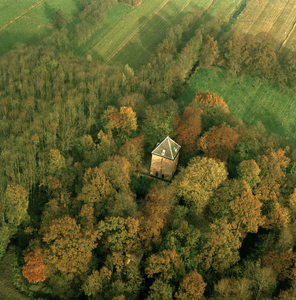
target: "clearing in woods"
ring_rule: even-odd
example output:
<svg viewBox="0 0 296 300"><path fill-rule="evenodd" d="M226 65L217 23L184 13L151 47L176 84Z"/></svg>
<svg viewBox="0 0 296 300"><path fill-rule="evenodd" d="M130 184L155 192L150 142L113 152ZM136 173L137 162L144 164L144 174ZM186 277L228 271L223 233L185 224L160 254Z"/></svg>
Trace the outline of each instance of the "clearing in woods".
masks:
<svg viewBox="0 0 296 300"><path fill-rule="evenodd" d="M184 101L185 105L190 103L196 92L200 91L204 92L208 90L222 97L227 104L231 113L242 119L245 124L255 125L260 120L268 133L276 133L282 136L288 136L293 143L296 144L296 137L293 138L296 128L295 122L296 116L296 96L295 91L286 87L281 87L276 84L257 78L249 77L231 76L225 71L217 68L209 70L198 70L192 77L185 90L176 102L180 103Z"/></svg>
<svg viewBox="0 0 296 300"><path fill-rule="evenodd" d="M267 32L279 41L279 46L283 45L291 49L296 48L296 34L295 30L296 24L296 4L295 0L249 0L246 7L241 13L232 29L232 33L236 32L242 35L246 34L255 35L262 32Z"/></svg>

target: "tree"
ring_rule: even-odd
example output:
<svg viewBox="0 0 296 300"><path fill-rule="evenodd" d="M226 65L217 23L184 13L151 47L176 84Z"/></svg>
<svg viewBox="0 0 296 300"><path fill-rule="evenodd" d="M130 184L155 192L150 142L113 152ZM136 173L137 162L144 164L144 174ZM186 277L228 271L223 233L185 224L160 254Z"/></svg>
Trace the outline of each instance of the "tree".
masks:
<svg viewBox="0 0 296 300"><path fill-rule="evenodd" d="M146 117L143 123L143 128L142 126L141 132L143 132L147 146L147 148L152 150L152 148L160 138L167 136L174 137L175 135L174 123L173 122L176 117L178 113L178 105L172 100L168 100L167 102L150 106L147 107L146 112Z"/></svg>
<svg viewBox="0 0 296 300"><path fill-rule="evenodd" d="M84 178L84 184L82 189L77 198L80 201L93 207L94 207L96 216L105 214L109 203L111 199L115 196L115 190L102 169L96 167L93 169L90 168L85 171Z"/></svg>
<svg viewBox="0 0 296 300"><path fill-rule="evenodd" d="M114 128L116 133L124 140L129 139L133 133L137 130L137 121L136 114L131 107L127 107L124 106L120 107L120 112L114 112L110 114L110 122L112 123L112 127Z"/></svg>
<svg viewBox="0 0 296 300"><path fill-rule="evenodd" d="M165 282L169 282L172 280L176 282L180 281L180 280L185 274L185 265L183 261L174 249L172 250L164 250L157 254L152 254L148 259L147 266L145 270L148 278L151 278L157 275L161 278L161 280Z"/></svg>
<svg viewBox="0 0 296 300"><path fill-rule="evenodd" d="M150 288L149 294L146 300L172 300L173 289L171 285L162 281L163 280L157 279L153 282L153 283Z"/></svg>
<svg viewBox="0 0 296 300"><path fill-rule="evenodd" d="M76 220L66 215L58 219L52 220L49 226L41 224L41 228L44 233L42 240L45 243L44 248L45 273L49 280L49 284L54 290L58 294L62 297L68 299L72 299L80 293L79 290L82 278L84 278L90 270L92 257L92 251L96 246L96 241L99 237L97 231L83 230Z"/></svg>
<svg viewBox="0 0 296 300"><path fill-rule="evenodd" d="M228 158L230 152L234 150L239 137L239 135L232 129L226 126L221 126L223 127L218 128L214 126L201 137L199 143L200 147L207 157L213 158L217 158L221 160L226 162Z"/></svg>
<svg viewBox="0 0 296 300"><path fill-rule="evenodd" d="M175 188L176 195L183 198L187 206L197 215L201 213L203 209L207 204L209 199L212 195L214 190L227 178L227 171L225 166L223 163L210 158L193 157L189 162L188 165L185 169L181 169L180 173L176 175L174 180L172 184Z"/></svg>
<svg viewBox="0 0 296 300"><path fill-rule="evenodd" d="M197 148L198 143L198 139L202 129L201 126L201 118L202 110L192 107L194 108L187 107L184 112L182 116L177 116L174 122L175 127L177 135L176 140L182 147L182 153L185 155L193 155L197 153L198 147Z"/></svg>
<svg viewBox="0 0 296 300"><path fill-rule="evenodd" d="M59 30L61 30L68 22L68 20L64 12L60 9L55 13L55 15L53 17L54 27L58 29Z"/></svg>
<svg viewBox="0 0 296 300"><path fill-rule="evenodd" d="M218 59L219 55L219 49L217 43L217 42L214 38L207 34L205 38L205 40L201 49L199 57L200 59L200 65L205 68L208 68L213 65L216 59Z"/></svg>
<svg viewBox="0 0 296 300"><path fill-rule="evenodd" d="M233 34L230 39L224 44L225 54L224 53L227 63L228 66L232 71L237 72L241 72L242 70L243 61L247 58L248 54L248 52L246 52L245 45L246 47L246 42L243 36L242 36L237 33Z"/></svg>
<svg viewBox="0 0 296 300"><path fill-rule="evenodd" d="M224 101L222 97L220 97L216 94L208 91L204 92L198 92L192 100L192 104L190 105L198 104L201 108L202 110L205 106L216 107L221 107L225 113L229 113L229 110L227 105Z"/></svg>
<svg viewBox="0 0 296 300"><path fill-rule="evenodd" d="M153 244L159 245L161 241L161 237L168 221L171 211L176 200L172 189L166 185L160 183L152 186L149 192L145 198L145 205L142 210L141 225L141 238L145 246L146 250L150 250Z"/></svg>
<svg viewBox="0 0 296 300"><path fill-rule="evenodd" d="M246 160L241 162L237 168L238 178L246 181L252 189L260 182L260 178L259 177L260 171L261 171L256 162L252 159L253 160Z"/></svg>
<svg viewBox="0 0 296 300"><path fill-rule="evenodd" d="M265 217L261 216L261 211L262 203L258 199L258 197L254 196L249 186L245 181L231 180L227 180L216 190L210 201L209 206L215 218L224 219L234 227L232 228L237 230L242 229L243 232L258 232L258 227L264 224Z"/></svg>
<svg viewBox="0 0 296 300"><path fill-rule="evenodd" d="M200 263L205 271L212 269L217 272L222 273L240 260L239 251L238 251L241 246L240 235L238 232L233 232L232 226L224 220L215 220L214 223L210 224L210 232L205 235L207 240L202 248L202 252L197 257L198 262Z"/></svg>
<svg viewBox="0 0 296 300"><path fill-rule="evenodd" d="M135 138L133 138L128 141L119 149L118 153L122 156L128 159L133 169L135 169L142 161L144 157L144 136L142 135Z"/></svg>
<svg viewBox="0 0 296 300"><path fill-rule="evenodd" d="M35 284L39 282L42 282L46 280L45 270L45 266L43 258L43 253L42 255L41 249L36 249L32 252L29 252L24 258L25 264L22 268L23 272L23 276L31 283Z"/></svg>
<svg viewBox="0 0 296 300"><path fill-rule="evenodd" d="M202 299L202 298L206 285L208 285L204 282L202 277L197 271L193 270L185 276L178 289L178 291L175 295L176 299L181 300L195 300Z"/></svg>
<svg viewBox="0 0 296 300"><path fill-rule="evenodd" d="M130 190L129 184L130 182L131 165L127 159L125 157L117 155L114 155L104 162L99 165L100 170L102 170L106 177L112 185L114 189L118 192L129 193L127 194L132 194Z"/></svg>
<svg viewBox="0 0 296 300"><path fill-rule="evenodd" d="M5 215L7 222L8 228L9 226L12 234L17 233L17 227L25 220L29 221L29 216L27 212L28 207L29 203L28 196L29 194L27 190L20 185L8 185L5 192L6 205L5 210Z"/></svg>

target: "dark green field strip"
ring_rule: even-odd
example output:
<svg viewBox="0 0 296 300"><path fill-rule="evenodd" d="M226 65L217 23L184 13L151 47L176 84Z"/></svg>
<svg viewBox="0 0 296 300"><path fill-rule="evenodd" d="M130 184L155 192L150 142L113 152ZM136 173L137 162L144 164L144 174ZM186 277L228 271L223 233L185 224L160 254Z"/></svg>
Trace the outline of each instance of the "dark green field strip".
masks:
<svg viewBox="0 0 296 300"><path fill-rule="evenodd" d="M284 90L276 84L254 78L229 77L224 70L199 70L191 79L184 92L178 100L180 104L183 100L186 104L190 103L196 92L201 91L210 91L216 93L223 98L228 105L231 112L243 120L244 124L255 124L259 121L261 121L269 133L277 133L281 135L289 135L293 137L295 128L296 110L296 92L288 89ZM296 142L296 137L294 141Z"/></svg>

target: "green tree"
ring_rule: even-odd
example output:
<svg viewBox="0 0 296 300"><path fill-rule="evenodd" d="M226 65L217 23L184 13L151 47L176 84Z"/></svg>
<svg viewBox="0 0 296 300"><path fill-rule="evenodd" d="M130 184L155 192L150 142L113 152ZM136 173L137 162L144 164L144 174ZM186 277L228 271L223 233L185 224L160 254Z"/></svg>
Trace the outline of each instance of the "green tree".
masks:
<svg viewBox="0 0 296 300"><path fill-rule="evenodd" d="M53 17L54 27L58 29L59 30L63 29L63 28L68 22L67 16L65 14L60 8L55 14Z"/></svg>
<svg viewBox="0 0 296 300"><path fill-rule="evenodd" d="M172 184L175 188L176 195L183 198L187 206L191 209L193 213L198 214L202 213L203 209L207 205L209 200L212 195L214 190L227 178L227 171L225 166L223 163L210 158L193 157L189 162L187 167L182 169L176 176Z"/></svg>

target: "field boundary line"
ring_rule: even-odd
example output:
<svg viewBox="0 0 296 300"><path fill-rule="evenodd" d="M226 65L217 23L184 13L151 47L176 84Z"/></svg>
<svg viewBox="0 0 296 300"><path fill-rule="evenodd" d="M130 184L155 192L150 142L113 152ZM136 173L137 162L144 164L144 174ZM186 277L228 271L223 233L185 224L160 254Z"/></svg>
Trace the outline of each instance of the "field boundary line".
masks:
<svg viewBox="0 0 296 300"><path fill-rule="evenodd" d="M136 60L148 49L153 42L152 40L148 45L148 46L144 48L141 52L133 61L130 66L132 67ZM178 14L167 24L169 25L182 13L193 0L190 0ZM160 36L165 31L161 31L156 37L156 38ZM167 27L164 29L167 30Z"/></svg>
<svg viewBox="0 0 296 300"><path fill-rule="evenodd" d="M285 45L290 37L291 35L294 31L296 27L296 22L295 22L291 29L289 33L282 43L281 48L280 46L280 50L284 45L285 47Z"/></svg>
<svg viewBox="0 0 296 300"><path fill-rule="evenodd" d="M152 20L168 3L171 0L167 0L162 6L162 8L161 6L157 12L156 12L137 30L136 31L120 48L109 58L108 58L107 62L108 62L121 50L122 50L123 47L131 40L135 37L142 28L146 26L146 24Z"/></svg>
<svg viewBox="0 0 296 300"><path fill-rule="evenodd" d="M14 19L4 25L4 26L0 28L0 32L7 28L10 25L28 13L32 10L36 8L42 4L42 3L46 1L47 0L40 0L40 1L35 4L36 5L31 5L28 9L18 16L14 18Z"/></svg>

